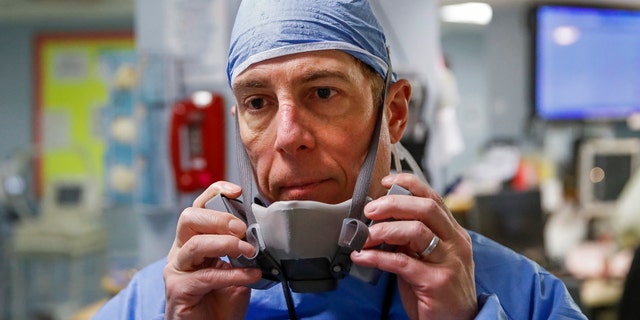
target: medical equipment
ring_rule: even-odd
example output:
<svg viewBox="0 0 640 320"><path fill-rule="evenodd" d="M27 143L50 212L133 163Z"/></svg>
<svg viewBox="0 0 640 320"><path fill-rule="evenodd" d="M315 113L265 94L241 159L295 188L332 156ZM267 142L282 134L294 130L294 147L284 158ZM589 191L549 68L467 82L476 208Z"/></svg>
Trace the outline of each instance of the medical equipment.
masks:
<svg viewBox="0 0 640 320"><path fill-rule="evenodd" d="M618 197L627 183L640 166L640 139L634 138L625 138L623 139L593 139L585 141L580 147L579 160L579 166L577 171L578 179L579 203L587 216L608 217L614 212Z"/></svg>
<svg viewBox="0 0 640 320"><path fill-rule="evenodd" d="M73 311L100 298L103 293L98 279L106 272L106 233L101 223L102 208L98 186L92 178L83 175L52 178L46 186L39 216L21 220L16 226L13 234L11 267L12 307L14 318L23 319L32 317L36 314L45 314L55 319L69 317Z"/></svg>

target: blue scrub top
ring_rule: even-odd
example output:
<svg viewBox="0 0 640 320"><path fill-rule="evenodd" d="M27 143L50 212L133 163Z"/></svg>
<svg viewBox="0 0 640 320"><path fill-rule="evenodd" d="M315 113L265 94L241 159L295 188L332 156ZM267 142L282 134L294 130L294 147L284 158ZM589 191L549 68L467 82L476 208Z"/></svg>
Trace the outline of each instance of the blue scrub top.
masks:
<svg viewBox="0 0 640 320"><path fill-rule="evenodd" d="M532 261L489 239L470 231L475 265L475 278L479 309L476 319L587 319L574 302L563 283L557 278ZM293 294L296 313L300 319L375 319L380 318L388 277L385 273L378 283L374 286L351 277L340 281L337 290L320 293ZM162 260L148 266L137 273L127 287L109 301L93 318L98 320L129 319L164 319L165 299L165 291L162 273L167 260ZM253 290L246 319L288 319L288 314L281 286L277 285L267 290ZM390 312L390 319L407 319L396 285Z"/></svg>

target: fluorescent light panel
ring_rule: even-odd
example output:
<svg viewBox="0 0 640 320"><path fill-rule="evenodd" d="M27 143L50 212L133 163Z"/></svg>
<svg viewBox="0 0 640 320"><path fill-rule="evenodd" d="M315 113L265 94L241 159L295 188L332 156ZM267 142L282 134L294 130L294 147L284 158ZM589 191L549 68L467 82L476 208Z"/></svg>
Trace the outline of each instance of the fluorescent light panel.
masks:
<svg viewBox="0 0 640 320"><path fill-rule="evenodd" d="M480 2L469 2L457 4L447 5L440 7L440 19L445 22L475 24L482 25L486 25L492 20L492 9L489 4Z"/></svg>

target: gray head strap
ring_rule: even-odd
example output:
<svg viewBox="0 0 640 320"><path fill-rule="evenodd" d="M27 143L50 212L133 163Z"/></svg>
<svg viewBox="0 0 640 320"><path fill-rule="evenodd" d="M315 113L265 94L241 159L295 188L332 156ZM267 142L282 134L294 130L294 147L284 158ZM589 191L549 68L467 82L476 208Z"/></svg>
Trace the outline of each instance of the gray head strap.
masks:
<svg viewBox="0 0 640 320"><path fill-rule="evenodd" d="M235 131L236 153L239 169L239 173L240 185L242 189L242 204L247 220L247 225L251 225L256 223L256 219L252 211L251 205L252 203L252 177L251 164L245 147L241 140L238 116L238 110L236 110L235 119Z"/></svg>
<svg viewBox="0 0 640 320"><path fill-rule="evenodd" d="M365 204L366 204L368 191L370 186L373 170L377 156L378 146L385 102L391 82L393 71L392 72L391 60L388 47L387 46L388 68L385 78L385 85L377 115L375 127L369 147L369 150L366 158L363 164L355 185L353 196L353 200L349 215L350 218L361 220Z"/></svg>

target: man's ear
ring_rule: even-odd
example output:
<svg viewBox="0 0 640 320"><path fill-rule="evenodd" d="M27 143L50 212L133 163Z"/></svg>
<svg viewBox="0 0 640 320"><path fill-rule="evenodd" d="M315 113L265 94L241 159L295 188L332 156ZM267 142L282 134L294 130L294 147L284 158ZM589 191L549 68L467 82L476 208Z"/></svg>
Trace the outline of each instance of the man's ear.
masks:
<svg viewBox="0 0 640 320"><path fill-rule="evenodd" d="M235 117L236 115L236 108L238 108L234 105L231 109L231 113L232 117Z"/></svg>
<svg viewBox="0 0 640 320"><path fill-rule="evenodd" d="M389 104L386 113L391 143L395 143L400 140L406 128L408 119L408 107L411 94L411 86L408 80L404 79L400 79L391 85L388 94L387 100Z"/></svg>

